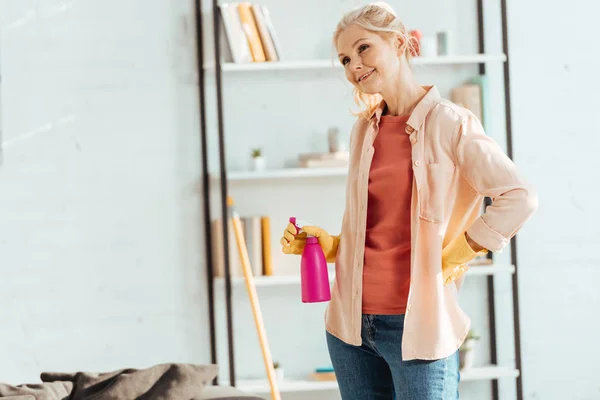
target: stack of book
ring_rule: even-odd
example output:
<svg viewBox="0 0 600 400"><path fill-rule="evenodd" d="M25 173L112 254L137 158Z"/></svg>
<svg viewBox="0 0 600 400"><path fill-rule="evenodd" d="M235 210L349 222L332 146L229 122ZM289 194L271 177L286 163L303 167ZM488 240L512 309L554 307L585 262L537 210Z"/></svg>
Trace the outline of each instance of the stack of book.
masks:
<svg viewBox="0 0 600 400"><path fill-rule="evenodd" d="M333 367L324 367L322 368L316 368L314 372L311 375L312 380L319 381L337 381L336 376Z"/></svg>
<svg viewBox="0 0 600 400"><path fill-rule="evenodd" d="M244 63L272 61L278 61L282 59L281 50L270 16L268 9L265 5L253 4L246 2L234 2L219 5L221 13L229 50L229 55L225 61L237 63Z"/></svg>
<svg viewBox="0 0 600 400"><path fill-rule="evenodd" d="M300 154L298 157L298 163L301 168L325 168L348 167L349 163L349 152L339 151L341 152L334 152L312 153Z"/></svg>
<svg viewBox="0 0 600 400"><path fill-rule="evenodd" d="M273 275L272 256L271 249L270 218L267 216L245 216L240 218L244 237L248 251L253 276ZM212 222L213 235L214 239L213 246L213 272L215 277L224 277L225 273L223 235L223 226L222 219L217 219ZM239 277L243 276L242 259L239 252L232 220L228 219L228 239L230 271L230 276L235 277Z"/></svg>
<svg viewBox="0 0 600 400"><path fill-rule="evenodd" d="M490 129L490 108L488 83L488 79L486 75L477 75L468 81L452 90L450 100L459 105L473 112L482 124L485 130Z"/></svg>

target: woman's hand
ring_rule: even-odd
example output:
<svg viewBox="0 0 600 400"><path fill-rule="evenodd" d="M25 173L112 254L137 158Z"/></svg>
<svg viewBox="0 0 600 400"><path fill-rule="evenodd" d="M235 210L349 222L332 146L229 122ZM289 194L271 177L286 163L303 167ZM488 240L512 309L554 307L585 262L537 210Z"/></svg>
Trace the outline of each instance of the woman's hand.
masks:
<svg viewBox="0 0 600 400"><path fill-rule="evenodd" d="M303 252L306 242L306 233L300 233L299 235L295 225L289 222L286 227L280 240L280 244L282 245L282 252L286 254L294 254L299 255Z"/></svg>
<svg viewBox="0 0 600 400"><path fill-rule="evenodd" d="M463 275L468 269L467 263L469 262L479 255L487 253L487 250L483 248L469 238L467 234L465 233L460 235L450 242L442 251L442 273L444 285L445 284L451 283ZM469 243L470 240L473 244Z"/></svg>
<svg viewBox="0 0 600 400"><path fill-rule="evenodd" d="M339 236L333 236L320 227L314 226L304 226L301 228L303 232L298 234L298 232L294 224L289 223L286 227L280 240L280 244L282 245L282 252L286 254L292 254L301 255L306 244L307 233L317 238L320 245L326 258L327 262L334 262L339 245Z"/></svg>

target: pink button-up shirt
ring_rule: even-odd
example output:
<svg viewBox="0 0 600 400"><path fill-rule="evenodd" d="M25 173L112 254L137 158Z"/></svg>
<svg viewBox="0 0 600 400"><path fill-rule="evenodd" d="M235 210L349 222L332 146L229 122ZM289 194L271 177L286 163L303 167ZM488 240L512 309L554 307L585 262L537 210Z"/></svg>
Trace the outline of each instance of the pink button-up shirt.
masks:
<svg viewBox="0 0 600 400"><path fill-rule="evenodd" d="M436 86L426 87L428 92L414 109L408 121L406 131L411 140L413 177L411 208L411 283L402 339L402 356L404 360L417 359L437 359L449 356L460 347L470 329L470 319L459 306L457 295L464 277L448 285L442 284L442 250L452 239L466 232L477 243L491 251L500 251L537 209L537 195L519 174L514 164L491 138L485 135L482 125L470 111L440 97ZM326 328L331 334L352 345L361 345L362 287L362 272L364 257L369 171L374 152L373 144L378 131L379 120L385 104L382 102L369 119L359 118L353 126L350 141L350 166L347 181L346 203L336 262L336 275L325 317ZM492 199L492 204L481 214L484 195Z"/></svg>

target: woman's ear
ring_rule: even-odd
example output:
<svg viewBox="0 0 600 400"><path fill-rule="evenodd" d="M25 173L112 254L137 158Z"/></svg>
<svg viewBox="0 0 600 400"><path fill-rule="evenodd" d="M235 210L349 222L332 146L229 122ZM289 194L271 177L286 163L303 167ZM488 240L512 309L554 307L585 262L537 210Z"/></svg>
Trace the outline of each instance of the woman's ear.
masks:
<svg viewBox="0 0 600 400"><path fill-rule="evenodd" d="M406 48L406 43L405 39L402 35L398 34L394 34L394 42L396 49L397 54L398 56L402 56L405 52Z"/></svg>

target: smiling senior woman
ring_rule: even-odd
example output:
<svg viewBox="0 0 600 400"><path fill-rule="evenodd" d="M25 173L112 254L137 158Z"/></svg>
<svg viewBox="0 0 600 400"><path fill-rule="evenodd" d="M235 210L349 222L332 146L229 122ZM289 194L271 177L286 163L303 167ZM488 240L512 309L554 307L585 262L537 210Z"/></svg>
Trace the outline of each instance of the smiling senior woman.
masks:
<svg viewBox="0 0 600 400"><path fill-rule="evenodd" d="M470 111L442 98L435 86L420 86L411 72L409 60L415 54L414 45L403 24L389 5L378 2L347 12L338 24L333 39L347 79L355 88L355 97L366 106L353 125L350 142L350 161L346 200L341 233L335 236L316 226L305 226L299 235L293 224L288 224L281 239L284 254L301 254L308 234L316 236L329 262L336 262L336 276L326 314L326 333L328 348L343 399L457 399L459 379L458 350L470 329L470 319L459 306L457 296L469 261L481 254L502 249L537 209L537 195L519 174L514 164L494 141L485 134L481 124ZM484 195L494 200L482 216L481 207Z"/></svg>

